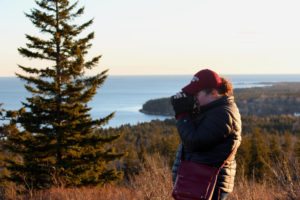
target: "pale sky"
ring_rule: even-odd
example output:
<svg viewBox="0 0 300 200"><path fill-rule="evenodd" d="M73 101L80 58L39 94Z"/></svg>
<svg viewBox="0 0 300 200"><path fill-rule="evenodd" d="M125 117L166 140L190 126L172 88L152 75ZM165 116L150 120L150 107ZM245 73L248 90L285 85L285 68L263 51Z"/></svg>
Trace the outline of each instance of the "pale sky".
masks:
<svg viewBox="0 0 300 200"><path fill-rule="evenodd" d="M97 73L105 69L109 69L109 75L124 75L193 74L204 68L210 68L221 74L300 74L300 0L294 0L80 0L79 4L85 6L85 13L80 19L84 21L94 17L94 24L84 34L95 31L95 38L92 42L93 46L89 53L89 57L95 56L99 54L103 56L97 67L87 74ZM14 76L14 72L22 72L18 69L17 64L27 66L42 67L50 64L40 61L30 60L18 54L17 47L25 47L25 33L37 36L42 36L32 24L29 19L24 16L24 12L29 12L35 5L33 0L0 0L0 45L0 76Z"/></svg>

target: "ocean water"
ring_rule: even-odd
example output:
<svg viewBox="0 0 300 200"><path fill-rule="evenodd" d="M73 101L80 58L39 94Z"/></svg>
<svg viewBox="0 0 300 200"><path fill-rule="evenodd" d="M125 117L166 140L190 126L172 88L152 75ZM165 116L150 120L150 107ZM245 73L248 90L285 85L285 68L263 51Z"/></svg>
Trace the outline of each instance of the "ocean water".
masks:
<svg viewBox="0 0 300 200"><path fill-rule="evenodd" d="M160 76L109 76L102 87L99 88L97 94L89 104L90 107L92 107L91 114L93 118L100 118L106 116L112 112L116 112L115 117L106 124L105 127L116 127L125 124L136 124L140 122L148 122L155 119L163 120L169 117L148 115L139 112L145 102L151 99L166 97L170 96L181 90L181 88L190 82L192 75L176 75L168 76L162 75ZM24 89L24 82L15 77L0 77L0 103L4 103L3 108L8 110L18 109L22 106L21 102L26 100L26 97L30 97L30 94ZM261 87L270 85L270 82L300 82L300 75L225 75L225 77L233 83L234 88L257 87Z"/></svg>

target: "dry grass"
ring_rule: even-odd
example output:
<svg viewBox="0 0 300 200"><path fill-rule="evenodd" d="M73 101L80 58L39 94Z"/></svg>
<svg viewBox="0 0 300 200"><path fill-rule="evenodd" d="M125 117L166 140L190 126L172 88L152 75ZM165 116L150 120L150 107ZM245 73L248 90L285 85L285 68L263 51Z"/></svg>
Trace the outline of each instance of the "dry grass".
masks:
<svg viewBox="0 0 300 200"><path fill-rule="evenodd" d="M172 199L171 194L173 188L171 172L169 168L167 163L167 159L155 159L151 157L147 156L145 162L144 166L142 169L140 174L132 178L129 185L132 190L137 192L139 199L150 200L167 200ZM159 160L159 162L155 162L155 160Z"/></svg>
<svg viewBox="0 0 300 200"><path fill-rule="evenodd" d="M273 174L274 178L271 180L265 180L264 182L260 183L243 179L238 179L236 182L235 187L233 192L228 200L269 200L300 200L300 170L299 166L298 161L294 159L290 159L289 161L285 161L277 162L277 164L269 167Z"/></svg>
<svg viewBox="0 0 300 200"><path fill-rule="evenodd" d="M244 181L246 182L239 181L235 186L233 193L229 196L228 200L296 200L300 199L295 196L291 197L288 191L287 191L280 187L276 186L270 186L270 184L264 183L258 183L250 181Z"/></svg>
<svg viewBox="0 0 300 200"><path fill-rule="evenodd" d="M36 193L33 198L27 197L23 198L22 200L56 200L110 200L108 199L115 200L137 200L136 195L130 190L123 187L117 187L107 186L101 189L95 188L53 188L49 190L41 192Z"/></svg>
<svg viewBox="0 0 300 200"><path fill-rule="evenodd" d="M124 183L125 186L106 186L100 189L98 188L53 188L46 191L39 191L34 193L32 197L28 196L25 196L17 198L12 190L10 192L10 198L2 198L5 199L32 200L171 200L172 185L171 178L171 171L166 162L167 159L160 158L157 154L152 157L146 157L144 166L139 175L132 177L128 183ZM228 200L300 200L299 165L296 164L292 165L289 164L289 169L287 169L287 163L281 163L272 169L276 178L274 182L255 183L257 182L243 179L236 179L236 184L233 193L229 196Z"/></svg>

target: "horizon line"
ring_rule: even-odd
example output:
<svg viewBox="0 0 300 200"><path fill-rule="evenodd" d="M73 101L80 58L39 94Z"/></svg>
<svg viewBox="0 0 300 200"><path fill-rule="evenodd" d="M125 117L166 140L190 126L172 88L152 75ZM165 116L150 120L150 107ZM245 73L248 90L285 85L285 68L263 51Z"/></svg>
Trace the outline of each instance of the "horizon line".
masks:
<svg viewBox="0 0 300 200"><path fill-rule="evenodd" d="M109 75L109 74L107 75L108 77L113 76L192 76L195 74L117 74ZM219 73L220 76L226 76L235 75L233 76L240 75L259 75L257 76L264 75L300 75L300 73L281 73L283 74L277 73L264 73L260 74L248 73L242 74L244 73L230 74L232 73L224 74ZM0 75L0 78L7 78L12 77L10 78L17 77L16 75L12 76ZM92 75L85 75L88 76L94 76Z"/></svg>

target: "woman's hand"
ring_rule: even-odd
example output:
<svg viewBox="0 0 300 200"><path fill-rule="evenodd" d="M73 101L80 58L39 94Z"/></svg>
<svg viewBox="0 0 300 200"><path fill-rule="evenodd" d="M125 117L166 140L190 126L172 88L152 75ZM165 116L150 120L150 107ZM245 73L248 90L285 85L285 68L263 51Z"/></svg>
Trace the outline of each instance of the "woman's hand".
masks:
<svg viewBox="0 0 300 200"><path fill-rule="evenodd" d="M175 113L175 117L176 119L178 115L183 114L188 114L192 112L194 108L195 103L193 95L189 95L183 92L180 92L175 95L171 97L171 103L173 107Z"/></svg>

